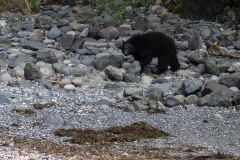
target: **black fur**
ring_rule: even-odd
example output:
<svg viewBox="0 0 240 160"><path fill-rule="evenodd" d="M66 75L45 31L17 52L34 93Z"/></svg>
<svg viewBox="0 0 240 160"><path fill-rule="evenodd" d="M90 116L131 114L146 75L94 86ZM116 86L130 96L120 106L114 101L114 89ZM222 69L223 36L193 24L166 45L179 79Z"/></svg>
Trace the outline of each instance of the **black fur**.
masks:
<svg viewBox="0 0 240 160"><path fill-rule="evenodd" d="M154 57L158 57L158 70L157 74L160 74L164 72L168 69L168 65L170 66L172 71L175 71L179 69L180 65L177 58L177 54L176 47L174 42L171 38L164 34L160 32L150 32L140 35L136 35L132 37L125 42L123 42L122 51L125 55L133 55L135 59L139 61L141 66L141 72L143 71L144 67L150 63Z"/></svg>

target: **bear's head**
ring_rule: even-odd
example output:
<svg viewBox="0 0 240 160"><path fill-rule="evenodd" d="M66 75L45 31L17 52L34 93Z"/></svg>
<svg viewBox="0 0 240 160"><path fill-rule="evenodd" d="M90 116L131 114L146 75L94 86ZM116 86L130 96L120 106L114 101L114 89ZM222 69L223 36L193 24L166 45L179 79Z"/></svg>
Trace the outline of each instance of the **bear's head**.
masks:
<svg viewBox="0 0 240 160"><path fill-rule="evenodd" d="M122 48L122 53L127 56L128 55L134 55L134 50L135 52L134 46L130 43L123 41Z"/></svg>

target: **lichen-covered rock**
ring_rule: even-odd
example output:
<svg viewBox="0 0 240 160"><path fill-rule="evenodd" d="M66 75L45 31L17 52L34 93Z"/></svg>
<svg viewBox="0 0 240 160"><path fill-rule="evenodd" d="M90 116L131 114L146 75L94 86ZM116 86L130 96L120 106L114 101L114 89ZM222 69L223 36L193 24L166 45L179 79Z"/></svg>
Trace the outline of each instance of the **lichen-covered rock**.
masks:
<svg viewBox="0 0 240 160"><path fill-rule="evenodd" d="M112 66L109 66L105 68L104 71L108 78L112 80L118 81L122 81L123 79L123 74L122 70L121 70L117 68Z"/></svg>
<svg viewBox="0 0 240 160"><path fill-rule="evenodd" d="M35 64L31 63L27 63L25 67L24 68L24 76L26 80L33 80L40 79L42 78L42 74Z"/></svg>

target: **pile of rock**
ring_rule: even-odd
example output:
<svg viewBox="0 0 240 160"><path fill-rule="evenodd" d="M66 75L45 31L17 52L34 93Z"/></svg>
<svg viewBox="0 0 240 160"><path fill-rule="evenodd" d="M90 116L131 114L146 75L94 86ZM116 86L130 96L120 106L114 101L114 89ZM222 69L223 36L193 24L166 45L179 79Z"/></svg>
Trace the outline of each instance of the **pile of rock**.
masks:
<svg viewBox="0 0 240 160"><path fill-rule="evenodd" d="M124 101L125 97L132 102L126 109L131 111L140 110L153 110L162 109L166 106L186 105L193 104L197 106L238 106L240 97L240 64L238 59L218 58L210 56L208 50L212 43L218 42L224 51L229 54L239 54L240 44L239 31L231 28L226 28L222 25L214 22L194 21L183 19L176 15L168 12L166 8L161 6L152 6L149 8L143 7L139 9L128 6L127 12L124 16L126 23L119 25L119 22L110 14L98 9L94 9L87 6L76 6L72 8L68 6L47 5L41 7L41 12L37 15L31 17L20 15L14 17L8 16L2 17L0 22L0 67L1 71L0 80L11 85L17 85L17 82L23 79L30 80L41 80L42 84L49 89L59 88L64 90L73 91L83 83L83 77L96 77L96 84L99 79L109 81L112 83L123 84L128 87L123 92L116 94L117 98ZM181 69L175 73L167 72L155 79L150 76L139 74L141 69L139 63L132 58L123 56L120 47L123 40L128 38L133 35L155 30L163 32L172 37L175 41L178 51L178 57L181 64ZM156 67L153 62L145 73L150 72Z"/></svg>

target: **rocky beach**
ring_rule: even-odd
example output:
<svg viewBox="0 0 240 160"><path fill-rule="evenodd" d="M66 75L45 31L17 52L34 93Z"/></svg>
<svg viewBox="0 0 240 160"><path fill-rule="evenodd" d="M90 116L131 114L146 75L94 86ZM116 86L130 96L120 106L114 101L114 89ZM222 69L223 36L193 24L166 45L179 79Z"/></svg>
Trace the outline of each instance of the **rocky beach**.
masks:
<svg viewBox="0 0 240 160"><path fill-rule="evenodd" d="M7 160L63 160L98 159L191 159L195 160L216 159L240 159L240 34L239 25L232 25L231 21L220 23L210 21L182 19L179 15L171 13L164 6L156 5L135 7L130 5L126 6L126 11L121 20L115 18L117 13L97 7L80 3L74 6L64 5L52 5L40 4L39 14L30 15L1 13L0 22L0 133L0 159ZM144 70L141 75L140 63L131 56L124 56L121 49L122 42L134 35L152 31L163 32L174 40L177 48L178 58L181 65L180 69L175 72L168 70L160 75L153 74L157 67L156 58Z"/></svg>

